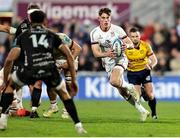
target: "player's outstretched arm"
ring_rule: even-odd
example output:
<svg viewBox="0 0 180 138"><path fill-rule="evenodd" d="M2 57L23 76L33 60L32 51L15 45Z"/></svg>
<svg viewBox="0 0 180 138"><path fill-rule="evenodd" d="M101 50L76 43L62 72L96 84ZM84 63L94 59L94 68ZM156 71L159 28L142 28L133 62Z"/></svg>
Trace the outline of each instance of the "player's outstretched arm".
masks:
<svg viewBox="0 0 180 138"><path fill-rule="evenodd" d="M0 31L3 32L9 33L10 31L10 27L5 25L1 25L0 23Z"/></svg>
<svg viewBox="0 0 180 138"><path fill-rule="evenodd" d="M16 28L10 26L2 25L0 23L0 30L1 32L5 32L11 34L15 34L16 30Z"/></svg>
<svg viewBox="0 0 180 138"><path fill-rule="evenodd" d="M16 32L16 28L9 26L0 24L0 32L3 32L14 35Z"/></svg>

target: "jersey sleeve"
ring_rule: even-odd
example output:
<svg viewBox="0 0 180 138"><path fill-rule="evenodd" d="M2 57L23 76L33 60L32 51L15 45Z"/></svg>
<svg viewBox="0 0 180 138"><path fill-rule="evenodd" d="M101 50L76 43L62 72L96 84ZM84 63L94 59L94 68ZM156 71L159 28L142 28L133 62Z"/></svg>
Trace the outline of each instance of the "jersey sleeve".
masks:
<svg viewBox="0 0 180 138"><path fill-rule="evenodd" d="M72 41L66 34L62 33L58 33L57 35L58 35L62 42L63 43L67 45L68 45L69 48L71 48L73 43Z"/></svg>
<svg viewBox="0 0 180 138"><path fill-rule="evenodd" d="M95 29L91 31L90 34L91 44L98 44L97 30Z"/></svg>
<svg viewBox="0 0 180 138"><path fill-rule="evenodd" d="M150 44L146 43L147 51L147 56L151 56L153 53L153 51Z"/></svg>
<svg viewBox="0 0 180 138"><path fill-rule="evenodd" d="M16 47L20 47L21 45L21 39L19 35L17 38L15 38L13 46Z"/></svg>
<svg viewBox="0 0 180 138"><path fill-rule="evenodd" d="M123 39L127 37L127 35L123 28L118 26L117 27L116 29L118 33L120 38Z"/></svg>

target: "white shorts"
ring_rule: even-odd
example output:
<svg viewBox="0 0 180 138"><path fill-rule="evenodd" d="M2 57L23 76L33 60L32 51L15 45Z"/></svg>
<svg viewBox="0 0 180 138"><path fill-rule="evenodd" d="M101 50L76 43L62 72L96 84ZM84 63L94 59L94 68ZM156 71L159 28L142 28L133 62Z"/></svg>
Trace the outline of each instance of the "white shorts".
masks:
<svg viewBox="0 0 180 138"><path fill-rule="evenodd" d="M68 61L65 59L59 59L61 60L56 60L56 65L58 68L58 65L61 65L65 63L66 62ZM77 57L74 61L74 65L76 72L78 69L78 59Z"/></svg>
<svg viewBox="0 0 180 138"><path fill-rule="evenodd" d="M105 64L105 69L108 74L108 77L110 77L112 71L115 66L121 66L125 71L127 69L128 63L128 59L125 57L124 57L120 59L115 62L114 62L110 64Z"/></svg>

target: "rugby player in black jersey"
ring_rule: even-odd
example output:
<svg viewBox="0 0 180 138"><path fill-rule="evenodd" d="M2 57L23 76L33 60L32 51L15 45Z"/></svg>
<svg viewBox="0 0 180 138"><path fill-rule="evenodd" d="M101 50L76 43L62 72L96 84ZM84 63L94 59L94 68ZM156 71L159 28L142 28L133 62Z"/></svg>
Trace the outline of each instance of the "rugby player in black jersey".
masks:
<svg viewBox="0 0 180 138"><path fill-rule="evenodd" d="M21 87L26 84L29 85L34 84L38 80L44 81L47 86L47 90L54 89L62 100L66 109L71 117L75 125L76 131L79 133L86 133L78 117L77 113L76 108L73 101L67 91L66 88L65 82L59 77L59 73L56 66L54 57L53 52L54 49L61 51L67 57L67 61L70 71L72 79L71 84L73 90L78 91L77 83L75 77L75 69L73 64L74 60L71 53L65 44L63 44L60 38L55 34L42 26L45 18L45 14L41 10L37 10L30 13L30 17L32 25L30 29L27 30L17 37L16 43L16 47L12 48L7 57L4 66L4 78L3 83L0 87L0 91L3 91L1 99L2 107L2 112L0 120L0 129L3 130L7 128L8 113L8 109L13 100L13 92L18 86ZM15 60L18 64L17 70L14 70L10 78L8 78L13 66Z"/></svg>

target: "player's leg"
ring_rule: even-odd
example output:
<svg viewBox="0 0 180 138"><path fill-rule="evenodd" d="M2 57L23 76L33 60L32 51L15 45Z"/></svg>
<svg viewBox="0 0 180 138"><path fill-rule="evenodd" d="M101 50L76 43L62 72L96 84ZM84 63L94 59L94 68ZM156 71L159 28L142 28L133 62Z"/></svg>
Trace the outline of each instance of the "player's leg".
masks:
<svg viewBox="0 0 180 138"><path fill-rule="evenodd" d="M71 98L75 98L73 97L76 96L77 92L74 92L71 87L71 78L72 80L71 75L69 71L70 70L64 70L65 81L67 90L71 97ZM69 117L68 113L65 108L62 109L62 113L61 117L65 119L68 119Z"/></svg>
<svg viewBox="0 0 180 138"><path fill-rule="evenodd" d="M11 105L13 100L13 96L14 86L15 86L11 78L10 77L9 83L5 90L3 92L1 98L1 104L2 110L0 120L0 130L3 130L7 128L7 124L9 111L10 105Z"/></svg>
<svg viewBox="0 0 180 138"><path fill-rule="evenodd" d="M42 88L42 82L43 81L39 80L35 82L34 85L28 86L30 87L31 97L32 107L32 111L30 115L30 118L39 118L39 116L37 112L38 107L40 104L40 100Z"/></svg>
<svg viewBox="0 0 180 138"><path fill-rule="evenodd" d="M50 106L48 110L43 113L43 116L46 117L51 117L53 113L57 113L59 111L57 103L57 93L53 90L48 90L47 92L50 102Z"/></svg>
<svg viewBox="0 0 180 138"><path fill-rule="evenodd" d="M47 86L47 89L49 92L50 88L55 88L56 91L59 96L64 104L64 105L66 109L73 121L75 125L75 127L78 133L86 133L86 132L83 127L82 124L79 119L77 112L76 107L74 103L73 99L71 99L71 98L67 91L65 83L62 79L62 78L59 77L59 75L58 71L55 70L52 75L54 75L49 79L44 80L44 82L45 82Z"/></svg>
<svg viewBox="0 0 180 138"><path fill-rule="evenodd" d="M124 71L124 67L119 65L117 66L115 66L112 71L110 75L110 84L115 87L119 89L121 89L122 88L127 90L126 93L123 94L127 94L128 97L129 93L133 96L136 101L139 101L139 94L135 88L134 85L131 84L125 81L123 75ZM118 76L120 77L117 77Z"/></svg>
<svg viewBox="0 0 180 138"><path fill-rule="evenodd" d="M10 115L14 116L15 115L16 116L17 115L17 111L18 109L22 109L23 108L22 101L22 91L17 90L17 93L16 90L14 90L13 94L14 92L14 96L12 104L10 107L9 114ZM4 68L3 67L0 71L0 85L2 85L3 81L4 74L3 73ZM0 105L1 107L1 103L0 101Z"/></svg>
<svg viewBox="0 0 180 138"><path fill-rule="evenodd" d="M23 97L22 92L23 94L21 87L18 91L17 89L16 95L17 103L17 108L19 109L23 109L23 105L22 98Z"/></svg>
<svg viewBox="0 0 180 138"><path fill-rule="evenodd" d="M133 95L131 91L130 93L130 90L133 91L132 89L136 89L134 87L134 85L133 88L129 88L132 86L132 84L130 84L123 79L123 74L124 70L122 66L115 66L112 71L112 72L110 76L110 83L119 90L121 94L124 94L121 96L125 97L125 99L139 111L141 116L141 121L145 121L147 117L148 115L149 117L149 113L139 102L139 100L138 102L135 95L134 97L134 93ZM138 93L137 91L136 93ZM120 77L117 77L118 76Z"/></svg>
<svg viewBox="0 0 180 138"><path fill-rule="evenodd" d="M19 89L13 91L13 93L14 95L12 103L9 110L9 115L12 116L17 116L17 111L21 109L23 109L22 102L22 94L21 90L20 92L18 91L22 89L17 90Z"/></svg>
<svg viewBox="0 0 180 138"><path fill-rule="evenodd" d="M83 127L78 116L77 110L73 100L70 96L66 89L66 86L64 81L62 81L61 84L59 91L58 89L57 92L63 102L66 109L68 113L72 119L75 125L75 128L78 133L87 133L85 129Z"/></svg>
<svg viewBox="0 0 180 138"><path fill-rule="evenodd" d="M151 114L153 118L153 119L157 119L156 108L156 99L153 91L153 87L152 78L150 70L143 70L141 75L142 77L142 83L144 87L144 91L148 101L148 104L151 110Z"/></svg>
<svg viewBox="0 0 180 138"><path fill-rule="evenodd" d="M153 119L157 119L156 106L157 101L156 100L153 90L153 85L150 81L149 83L145 83L144 85L144 89L148 97L148 104L151 110L151 114Z"/></svg>
<svg viewBox="0 0 180 138"><path fill-rule="evenodd" d="M140 95L141 93L141 84L143 83L144 73L143 72L145 71L134 72L128 71L127 73L127 77L130 84L131 83L134 85L136 89L139 93ZM143 117L144 116L145 118L146 114L142 114L142 119ZM148 117L150 113L147 111L147 113L146 111L147 115Z"/></svg>

